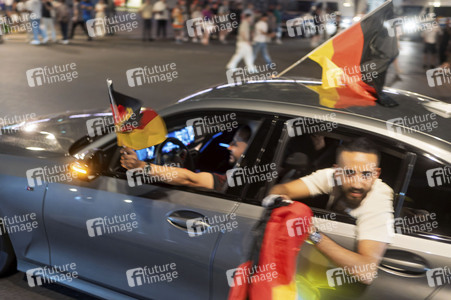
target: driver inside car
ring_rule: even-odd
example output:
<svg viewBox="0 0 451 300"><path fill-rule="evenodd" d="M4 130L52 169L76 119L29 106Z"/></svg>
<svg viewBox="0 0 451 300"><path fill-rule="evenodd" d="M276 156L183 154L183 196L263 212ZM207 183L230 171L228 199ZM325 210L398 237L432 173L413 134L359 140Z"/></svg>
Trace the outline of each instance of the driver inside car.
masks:
<svg viewBox="0 0 451 300"><path fill-rule="evenodd" d="M169 167L161 168L161 166L139 160L137 155L133 149L127 147L121 150L121 166L128 170L133 169L142 168L147 176L157 176L160 178L170 178L170 180L163 180L163 182L173 185L177 185L195 188L202 188L214 190L220 192L224 192L227 187L227 179L225 174L212 173L208 172L193 172L187 169L175 167ZM238 160L244 153L248 145L249 140L251 136L251 128L247 125L242 125L236 132L231 143L227 149L230 151L228 163L232 166L236 164Z"/></svg>

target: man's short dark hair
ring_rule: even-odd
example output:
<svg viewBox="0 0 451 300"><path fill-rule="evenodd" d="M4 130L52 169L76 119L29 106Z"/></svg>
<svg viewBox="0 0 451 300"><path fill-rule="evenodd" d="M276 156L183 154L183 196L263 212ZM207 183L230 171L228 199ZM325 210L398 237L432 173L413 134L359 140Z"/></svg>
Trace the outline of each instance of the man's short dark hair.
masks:
<svg viewBox="0 0 451 300"><path fill-rule="evenodd" d="M236 134L239 140L243 142L248 143L252 134L251 128L247 125L243 125L237 130Z"/></svg>
<svg viewBox="0 0 451 300"><path fill-rule="evenodd" d="M370 140L366 138L362 137L346 142L338 147L336 155L336 160L338 164L339 158L340 156L343 151L352 152L359 152L373 154L377 155L377 163L379 166L380 160L380 153L377 149L376 145Z"/></svg>

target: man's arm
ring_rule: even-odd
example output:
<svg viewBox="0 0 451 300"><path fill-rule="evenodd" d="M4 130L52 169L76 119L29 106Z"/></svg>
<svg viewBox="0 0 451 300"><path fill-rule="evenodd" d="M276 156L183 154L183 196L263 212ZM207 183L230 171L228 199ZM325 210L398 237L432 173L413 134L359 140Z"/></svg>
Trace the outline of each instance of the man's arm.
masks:
<svg viewBox="0 0 451 300"><path fill-rule="evenodd" d="M273 194L285 196L288 199L297 199L306 198L310 196L310 192L307 186L302 180L303 179L297 179L290 182L282 184L276 185L270 190L269 194Z"/></svg>
<svg viewBox="0 0 451 300"><path fill-rule="evenodd" d="M163 179L168 178L163 182L173 185L179 185L198 188L214 189L214 183L213 174L205 172L200 173L196 173L186 169L167 166L164 167L150 163L151 169L149 176L157 176ZM122 166L127 169L144 168L146 164L145 162L139 160L135 152L130 148L121 149L122 156L120 161Z"/></svg>
<svg viewBox="0 0 451 300"><path fill-rule="evenodd" d="M320 242L315 245L318 250L332 260L337 266L344 268L351 275L357 276L360 280L359 281L367 285L371 284L377 275L377 268L387 248L387 243L369 240L359 240L357 252L358 253L345 249L323 234Z"/></svg>

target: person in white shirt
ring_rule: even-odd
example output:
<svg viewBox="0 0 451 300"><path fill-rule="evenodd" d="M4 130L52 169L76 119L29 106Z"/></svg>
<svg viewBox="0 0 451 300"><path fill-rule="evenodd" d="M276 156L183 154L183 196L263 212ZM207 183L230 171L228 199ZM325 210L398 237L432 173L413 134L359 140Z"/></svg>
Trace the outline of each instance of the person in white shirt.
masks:
<svg viewBox="0 0 451 300"><path fill-rule="evenodd" d="M166 39L166 35L167 23L169 18L169 14L168 9L166 4L166 0L160 0L155 3L153 7L153 11L154 17L157 22L157 37L160 38L161 36Z"/></svg>
<svg viewBox="0 0 451 300"><path fill-rule="evenodd" d="M249 73L255 72L255 67L253 63L254 61L252 48L251 41L251 36L250 31L251 23L250 25L251 15L249 14L244 14L240 25L238 30L238 34L236 46L236 51L227 65L226 68L230 70L236 69L239 62L244 59L247 68Z"/></svg>
<svg viewBox="0 0 451 300"><path fill-rule="evenodd" d="M299 199L311 197L322 194L330 194L329 205L331 210L349 215L356 218L356 226L357 248L355 252L342 247L324 234L319 232L313 227L313 231L310 235L310 239L318 250L331 259L337 266L351 270L351 276L356 276L365 284L371 284L377 274L377 268L394 236L393 221L393 190L378 178L381 171L379 167L380 155L373 144L365 138L359 138L337 149L337 163L333 168L319 170L308 176L283 184L276 185L271 189L270 194L280 195L285 199Z"/></svg>
<svg viewBox="0 0 451 300"><path fill-rule="evenodd" d="M253 48L254 62L257 58L259 53L262 52L263 57L267 65L271 65L272 61L270 56L268 52L267 43L268 37L269 39L270 34L268 34L268 16L265 12L260 19L255 25L254 37L253 40L254 44Z"/></svg>
<svg viewBox="0 0 451 300"><path fill-rule="evenodd" d="M146 0L141 6L138 11L140 13L144 23L142 40L143 42L149 40L147 41L151 41L153 40L151 36L152 28L152 23L153 5L151 4L151 0Z"/></svg>
<svg viewBox="0 0 451 300"><path fill-rule="evenodd" d="M439 25L437 17L434 22L429 23L430 25L430 29L422 32L422 36L425 44L424 51L424 61L423 68L425 69L429 68L434 69L438 61L437 52L437 47L438 37L441 33L440 25Z"/></svg>

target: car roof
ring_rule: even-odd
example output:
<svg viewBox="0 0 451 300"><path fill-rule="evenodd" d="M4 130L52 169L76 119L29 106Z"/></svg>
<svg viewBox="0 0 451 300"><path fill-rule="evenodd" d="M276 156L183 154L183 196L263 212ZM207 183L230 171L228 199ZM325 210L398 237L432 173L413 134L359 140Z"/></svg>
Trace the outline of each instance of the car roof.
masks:
<svg viewBox="0 0 451 300"><path fill-rule="evenodd" d="M430 103L443 103L443 102L429 97L406 91L388 88L383 90L400 105L392 108L385 107L378 104L374 106L356 106L344 108L327 108L319 103L319 97L317 93L307 87L307 85L318 85L322 82L305 80L287 79L280 80L271 80L253 81L242 84L228 84L218 85L191 95L178 101L178 103L188 102L192 104L196 102L206 103L214 101L217 106L219 100L237 101L241 102L240 106L244 107L246 103L258 103L256 111L263 106L269 105L274 113L281 113L287 106L298 105L306 106L314 108L332 110L336 112L350 113L369 119L378 120L384 122L397 118L405 118L409 120L415 118L423 117L429 114L429 120L432 113L436 113L436 111L426 107L425 104ZM451 144L451 115L448 113L447 117L438 115L435 116L438 126L429 132L423 133L440 139Z"/></svg>

